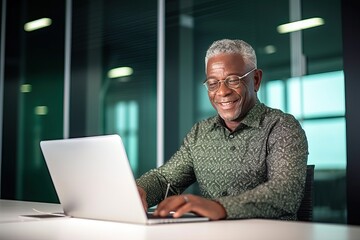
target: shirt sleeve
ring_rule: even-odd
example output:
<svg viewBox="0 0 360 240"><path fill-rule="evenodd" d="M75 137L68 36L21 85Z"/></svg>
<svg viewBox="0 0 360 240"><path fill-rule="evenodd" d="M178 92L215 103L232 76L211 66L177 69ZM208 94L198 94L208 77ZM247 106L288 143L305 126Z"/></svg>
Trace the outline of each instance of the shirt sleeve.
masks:
<svg viewBox="0 0 360 240"><path fill-rule="evenodd" d="M147 195L147 202L149 206L153 206L157 204L164 199L166 193L167 185L170 184L168 196L181 194L184 190L196 181L196 178L194 173L192 159L190 155L189 144L190 140L191 141L190 132L184 140L184 142L179 149L165 164L160 167L156 169L151 170L136 180L137 185L141 187L146 191Z"/></svg>
<svg viewBox="0 0 360 240"><path fill-rule="evenodd" d="M260 185L237 196L227 196L216 199L226 210L228 219L243 218L262 218L293 219L300 205L303 195L305 183L308 151L307 139L305 133L296 119L289 114L277 121L270 132L268 137L266 162L267 166L267 181Z"/></svg>

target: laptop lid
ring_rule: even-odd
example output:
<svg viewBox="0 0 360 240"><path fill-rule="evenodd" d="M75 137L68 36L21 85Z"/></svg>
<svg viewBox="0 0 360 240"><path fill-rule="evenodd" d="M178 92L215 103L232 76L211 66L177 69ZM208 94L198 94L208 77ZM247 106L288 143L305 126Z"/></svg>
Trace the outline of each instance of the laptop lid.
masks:
<svg viewBox="0 0 360 240"><path fill-rule="evenodd" d="M100 136L55 140L40 141L40 145L57 194L65 214L74 217L105 220L134 223L150 224L176 222L199 221L209 220L207 218L195 216L188 216L176 219L172 218L168 219L161 218L155 219L149 219L143 208L141 201L123 143L119 135L106 135Z"/></svg>

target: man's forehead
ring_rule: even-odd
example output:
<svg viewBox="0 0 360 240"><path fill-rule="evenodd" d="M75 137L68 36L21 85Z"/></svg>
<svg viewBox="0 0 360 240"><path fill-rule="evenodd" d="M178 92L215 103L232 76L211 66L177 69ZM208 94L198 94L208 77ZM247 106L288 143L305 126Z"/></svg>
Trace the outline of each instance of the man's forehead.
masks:
<svg viewBox="0 0 360 240"><path fill-rule="evenodd" d="M214 69L220 68L224 68L225 63L222 61L217 61L213 62L208 62L211 64L208 64L212 67L210 68L216 68Z"/></svg>
<svg viewBox="0 0 360 240"><path fill-rule="evenodd" d="M245 63L243 58L239 55L220 55L209 59L207 66L207 73L214 73L218 71L228 71L232 72L236 71L240 71L245 67Z"/></svg>

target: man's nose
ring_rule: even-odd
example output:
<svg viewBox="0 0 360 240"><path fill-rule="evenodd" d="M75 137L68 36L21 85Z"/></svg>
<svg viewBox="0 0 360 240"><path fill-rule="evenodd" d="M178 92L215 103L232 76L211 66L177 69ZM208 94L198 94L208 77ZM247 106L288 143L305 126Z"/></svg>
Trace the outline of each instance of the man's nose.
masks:
<svg viewBox="0 0 360 240"><path fill-rule="evenodd" d="M224 81L221 81L220 84L219 88L216 93L220 95L226 95L232 92L232 89L227 86Z"/></svg>

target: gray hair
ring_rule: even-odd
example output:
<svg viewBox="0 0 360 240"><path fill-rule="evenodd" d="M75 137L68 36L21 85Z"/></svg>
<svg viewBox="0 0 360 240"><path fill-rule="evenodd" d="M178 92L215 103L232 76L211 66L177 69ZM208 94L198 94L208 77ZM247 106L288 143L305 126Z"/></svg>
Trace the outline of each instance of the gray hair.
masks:
<svg viewBox="0 0 360 240"><path fill-rule="evenodd" d="M257 63L256 54L254 50L251 45L242 40L237 40L223 39L213 42L212 44L209 48L206 53L205 60L205 70L207 67L207 63L209 59L220 54L238 54L242 56L246 64L247 64L253 67L253 68L257 68Z"/></svg>

